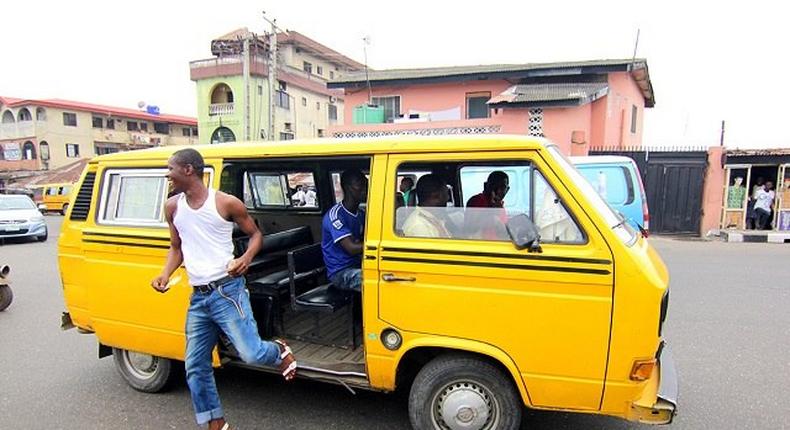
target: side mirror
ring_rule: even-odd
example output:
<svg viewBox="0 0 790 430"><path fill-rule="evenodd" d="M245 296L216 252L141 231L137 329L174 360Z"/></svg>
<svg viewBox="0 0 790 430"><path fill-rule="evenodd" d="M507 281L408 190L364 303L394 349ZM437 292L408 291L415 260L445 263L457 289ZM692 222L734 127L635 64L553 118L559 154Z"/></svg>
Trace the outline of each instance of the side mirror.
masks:
<svg viewBox="0 0 790 430"><path fill-rule="evenodd" d="M526 214L519 214L509 219L506 225L506 229L514 246L519 250L529 248L529 252L542 252L540 245L540 236L537 227Z"/></svg>

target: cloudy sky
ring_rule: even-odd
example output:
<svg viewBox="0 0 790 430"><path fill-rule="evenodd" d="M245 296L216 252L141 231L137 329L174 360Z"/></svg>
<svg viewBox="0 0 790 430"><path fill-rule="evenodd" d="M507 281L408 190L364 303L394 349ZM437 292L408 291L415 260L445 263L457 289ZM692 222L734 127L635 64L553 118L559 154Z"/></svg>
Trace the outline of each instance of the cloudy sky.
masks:
<svg viewBox="0 0 790 430"><path fill-rule="evenodd" d="M790 29L779 7L764 1L703 3L690 1L521 1L452 2L400 0L396 2L346 1L161 1L140 0L129 2L39 0L34 2L5 2L0 10L0 95L25 98L60 98L135 108L139 100L160 106L163 112L196 115L195 84L189 80L188 61L210 57L210 39L242 26L261 34L268 25L261 19L263 10L282 27L297 30L361 62L363 58L363 36L371 36L367 62L375 69L433 66L564 61L632 57L637 29L642 29L636 56L647 58L658 104L646 113L644 139L645 145L718 145L721 121L726 120L725 144L729 147L790 147L790 133L783 128L789 112L790 86L784 83L784 74L790 72Z"/></svg>

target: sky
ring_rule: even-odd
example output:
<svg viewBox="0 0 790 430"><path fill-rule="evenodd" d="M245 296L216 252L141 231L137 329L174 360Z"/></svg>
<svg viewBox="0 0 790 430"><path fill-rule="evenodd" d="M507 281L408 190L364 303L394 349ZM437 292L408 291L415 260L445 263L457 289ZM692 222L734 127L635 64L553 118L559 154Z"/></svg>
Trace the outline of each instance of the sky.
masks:
<svg viewBox="0 0 790 430"><path fill-rule="evenodd" d="M790 30L779 2L609 1L425 1L400 0L396 2L348 1L163 1L139 0L128 2L40 0L33 2L5 2L0 10L0 95L23 98L58 98L133 108L141 101L161 107L162 112L194 116L197 112L195 85L189 78L189 61L210 58L210 40L242 26L260 34L269 27L262 17L276 18L280 27L298 31L358 61L363 62L363 37L369 36L368 65L375 69L632 58L638 29L637 57L647 59L657 105L645 113L643 146L718 146L722 121L726 121L725 146L732 148L763 148L790 147L790 134L782 125L788 120L790 88L783 79L790 69Z"/></svg>

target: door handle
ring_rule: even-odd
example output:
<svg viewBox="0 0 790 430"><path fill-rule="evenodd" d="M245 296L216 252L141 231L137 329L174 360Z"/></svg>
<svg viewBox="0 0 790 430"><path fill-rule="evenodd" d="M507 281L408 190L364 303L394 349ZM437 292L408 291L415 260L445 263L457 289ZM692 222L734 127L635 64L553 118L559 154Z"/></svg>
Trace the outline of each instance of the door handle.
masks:
<svg viewBox="0 0 790 430"><path fill-rule="evenodd" d="M412 282L416 281L416 277L403 277L395 276L395 275L391 273L387 273L382 276L383 280L387 282Z"/></svg>

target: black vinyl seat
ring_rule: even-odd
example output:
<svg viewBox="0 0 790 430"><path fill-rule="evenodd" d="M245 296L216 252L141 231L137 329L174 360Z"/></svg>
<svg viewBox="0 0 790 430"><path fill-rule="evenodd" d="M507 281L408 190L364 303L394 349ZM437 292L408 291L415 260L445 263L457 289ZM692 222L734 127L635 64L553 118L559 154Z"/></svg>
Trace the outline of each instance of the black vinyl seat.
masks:
<svg viewBox="0 0 790 430"><path fill-rule="evenodd" d="M329 345L346 347L349 343L352 349L356 347L355 331L353 321L353 314L354 292L337 288L330 282L321 282L324 278L325 267L320 243L316 243L288 252L289 279L292 308L296 311L315 311L315 324L309 340L320 343L326 343L326 339L321 337L319 313L333 313L343 309L348 310L348 326L350 341L347 345Z"/></svg>

